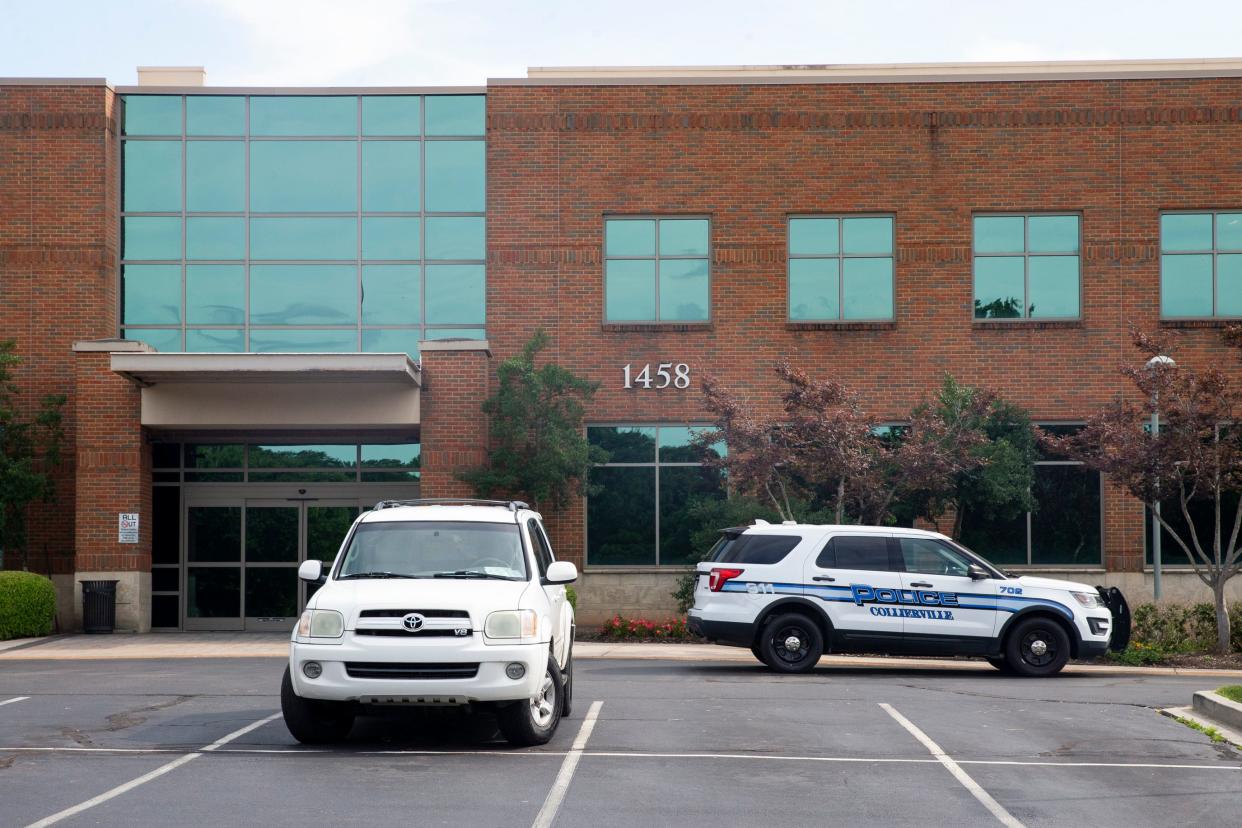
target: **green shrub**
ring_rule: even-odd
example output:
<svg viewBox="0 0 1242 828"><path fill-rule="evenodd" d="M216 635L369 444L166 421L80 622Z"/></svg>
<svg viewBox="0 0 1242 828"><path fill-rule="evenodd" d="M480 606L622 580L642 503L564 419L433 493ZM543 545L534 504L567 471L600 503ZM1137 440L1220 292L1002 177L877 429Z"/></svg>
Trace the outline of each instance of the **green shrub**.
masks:
<svg viewBox="0 0 1242 828"><path fill-rule="evenodd" d="M1143 666L1161 663L1171 651L1165 648L1146 644L1136 641L1132 641L1125 650L1118 652L1110 652L1106 655L1111 662L1132 666Z"/></svg>
<svg viewBox="0 0 1242 828"><path fill-rule="evenodd" d="M49 635L52 630L55 611L55 590L50 579L33 573L18 571L0 571L0 641L15 638Z"/></svg>
<svg viewBox="0 0 1242 828"><path fill-rule="evenodd" d="M577 594L575 589L571 586L566 586L566 600L575 611L577 610Z"/></svg>

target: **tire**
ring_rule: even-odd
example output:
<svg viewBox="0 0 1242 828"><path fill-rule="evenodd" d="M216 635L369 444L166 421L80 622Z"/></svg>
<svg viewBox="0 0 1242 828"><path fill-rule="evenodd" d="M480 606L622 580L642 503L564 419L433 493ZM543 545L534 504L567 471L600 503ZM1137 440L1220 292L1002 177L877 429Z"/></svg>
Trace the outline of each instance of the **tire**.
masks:
<svg viewBox="0 0 1242 828"><path fill-rule="evenodd" d="M1005 647L1005 659L1011 671L1017 675L1028 677L1045 677L1055 675L1064 667L1070 657L1070 642L1068 636L1058 623L1049 618L1037 617L1018 622L1007 636Z"/></svg>
<svg viewBox="0 0 1242 828"><path fill-rule="evenodd" d="M798 613L787 613L773 617L765 625L758 644L762 660L773 670L782 673L807 673L816 666L823 652L823 637L816 623L805 615ZM796 649L789 648L796 644Z"/></svg>
<svg viewBox="0 0 1242 828"><path fill-rule="evenodd" d="M571 640L568 651L565 670L563 672L563 684L561 710L561 718L568 718L572 712L573 680L573 644Z"/></svg>
<svg viewBox="0 0 1242 828"><path fill-rule="evenodd" d="M750 649L755 658L766 666L767 666L767 662L765 658L760 645L756 644L750 647Z"/></svg>
<svg viewBox="0 0 1242 828"><path fill-rule="evenodd" d="M992 656L986 657L986 661L992 666L1001 672L1007 674L1013 674L1014 671L1011 668L1007 660L1004 656Z"/></svg>
<svg viewBox="0 0 1242 828"><path fill-rule="evenodd" d="M562 716L563 680L561 672L554 658L549 657L547 669L541 687L541 693L533 699L523 699L496 710L497 721L502 734L511 745L524 747L546 744L552 737Z"/></svg>
<svg viewBox="0 0 1242 828"><path fill-rule="evenodd" d="M297 696L293 689L289 668L286 666L281 687L281 708L285 724L291 735L299 742L305 744L329 744L344 741L352 728L356 713L356 706L349 702L336 702L307 699Z"/></svg>

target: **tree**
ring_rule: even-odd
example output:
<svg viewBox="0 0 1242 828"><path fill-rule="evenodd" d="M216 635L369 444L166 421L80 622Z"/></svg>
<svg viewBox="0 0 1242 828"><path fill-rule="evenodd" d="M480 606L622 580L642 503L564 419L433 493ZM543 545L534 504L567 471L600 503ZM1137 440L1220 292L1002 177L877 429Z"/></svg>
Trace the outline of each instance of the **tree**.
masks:
<svg viewBox="0 0 1242 828"><path fill-rule="evenodd" d="M583 435L584 406L599 386L550 361L536 367L536 356L548 345L549 338L542 329L536 331L519 355L503 360L498 369L498 390L483 403L482 411L490 417L489 431L491 448L487 465L462 473L459 478L472 485L481 497L498 493L526 496L534 506L564 507L572 494L586 494L590 467L608 461L607 452L589 444Z"/></svg>
<svg viewBox="0 0 1242 828"><path fill-rule="evenodd" d="M1242 492L1242 429L1235 425L1242 396L1223 372L1214 367L1197 372L1181 365L1157 362L1149 366L1123 366L1120 372L1133 383L1143 402L1119 398L1097 411L1079 433L1069 437L1040 436L1043 443L1106 474L1155 513L1156 503L1170 503L1183 520L1174 524L1164 509L1159 514L1159 523L1186 555L1199 579L1213 591L1220 653L1229 652L1229 614L1224 586L1242 567L1242 550L1239 546L1242 512L1237 496ZM1134 331L1134 344L1144 356L1169 355L1172 343ZM1208 537L1203 537L1191 516L1191 509L1201 502L1210 505L1213 517ZM1154 412L1160 420L1159 436L1151 434L1145 427Z"/></svg>
<svg viewBox="0 0 1242 828"><path fill-rule="evenodd" d="M61 410L65 402L65 396L49 395L42 398L39 408L30 419L23 419L13 399L17 392L11 371L22 360L15 352L14 340L0 341L0 551L20 551L23 569L28 568L26 511L30 503L37 501L52 501L55 487L47 469L59 463L61 442L63 437Z"/></svg>
<svg viewBox="0 0 1242 828"><path fill-rule="evenodd" d="M1037 458L1035 430L1025 409L1004 400L992 392L960 384L947 373L934 402L941 420L955 424L960 431L981 433L985 439L977 443L971 451L980 462L966 465L953 476L927 492L922 514L932 519L952 509L955 518L951 533L953 538L960 539L965 518L968 513L990 520L1008 520L1032 510L1035 505L1031 492L1034 484L1034 464Z"/></svg>
<svg viewBox="0 0 1242 828"><path fill-rule="evenodd" d="M911 498L925 504L938 503L950 495L945 488L959 474L982 466L988 461L977 449L986 441L980 425L995 397L984 393L962 394L950 401L961 409L948 416L945 405L920 404L911 414L909 425L877 434L875 419L863 410L860 396L834 380L813 381L803 372L783 362L775 370L788 387L781 397L783 415L766 418L757 415L711 376L702 383L707 407L716 417L716 431L703 433L696 439L703 447L721 439L729 446L727 456L707 460L727 472L731 486L744 496L771 503L782 519L793 520L798 508L831 511L839 524L849 519L880 525L892 520L898 504Z"/></svg>

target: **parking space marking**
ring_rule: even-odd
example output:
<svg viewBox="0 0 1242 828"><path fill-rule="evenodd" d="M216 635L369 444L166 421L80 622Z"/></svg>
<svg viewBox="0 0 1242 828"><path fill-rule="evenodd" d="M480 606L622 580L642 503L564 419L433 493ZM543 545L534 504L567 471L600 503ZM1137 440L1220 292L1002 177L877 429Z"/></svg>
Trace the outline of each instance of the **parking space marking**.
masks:
<svg viewBox="0 0 1242 828"><path fill-rule="evenodd" d="M570 750L566 755L556 778L531 828L550 828L554 821L575 771L596 723L603 701L597 700L592 702Z"/></svg>
<svg viewBox="0 0 1242 828"><path fill-rule="evenodd" d="M29 696L20 696L1 701L0 702L0 706L2 706L29 699Z"/></svg>
<svg viewBox="0 0 1242 828"><path fill-rule="evenodd" d="M886 703L879 703L879 706L929 750L932 755L981 803L996 817L999 822L1009 828L1024 828L1026 827L994 799L926 734L892 706Z"/></svg>
<svg viewBox="0 0 1242 828"><path fill-rule="evenodd" d="M58 812L28 826L28 828L44 828L110 800L174 770L204 755L204 752L192 752L179 757L139 777L76 805ZM233 732L200 749L200 751L214 751L231 741L279 717L280 712L266 717Z"/></svg>

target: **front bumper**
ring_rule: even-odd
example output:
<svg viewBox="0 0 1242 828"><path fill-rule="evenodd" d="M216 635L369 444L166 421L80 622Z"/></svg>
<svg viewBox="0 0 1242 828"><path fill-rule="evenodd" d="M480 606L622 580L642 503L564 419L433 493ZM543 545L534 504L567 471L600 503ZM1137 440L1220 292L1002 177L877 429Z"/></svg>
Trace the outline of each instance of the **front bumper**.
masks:
<svg viewBox="0 0 1242 828"><path fill-rule="evenodd" d="M323 700L375 703L449 705L529 699L536 693L546 671L549 651L549 643L484 645L481 633L475 633L467 640L445 638L415 641L399 638L359 636L347 630L340 644L291 642L289 668L294 691L299 697ZM477 674L469 678L358 678L347 674L346 663L419 665L430 664L478 664ZM510 679L505 673L506 665L521 662L527 670L521 680ZM322 666L322 674L314 679L307 678L302 669L307 661L316 661Z"/></svg>

